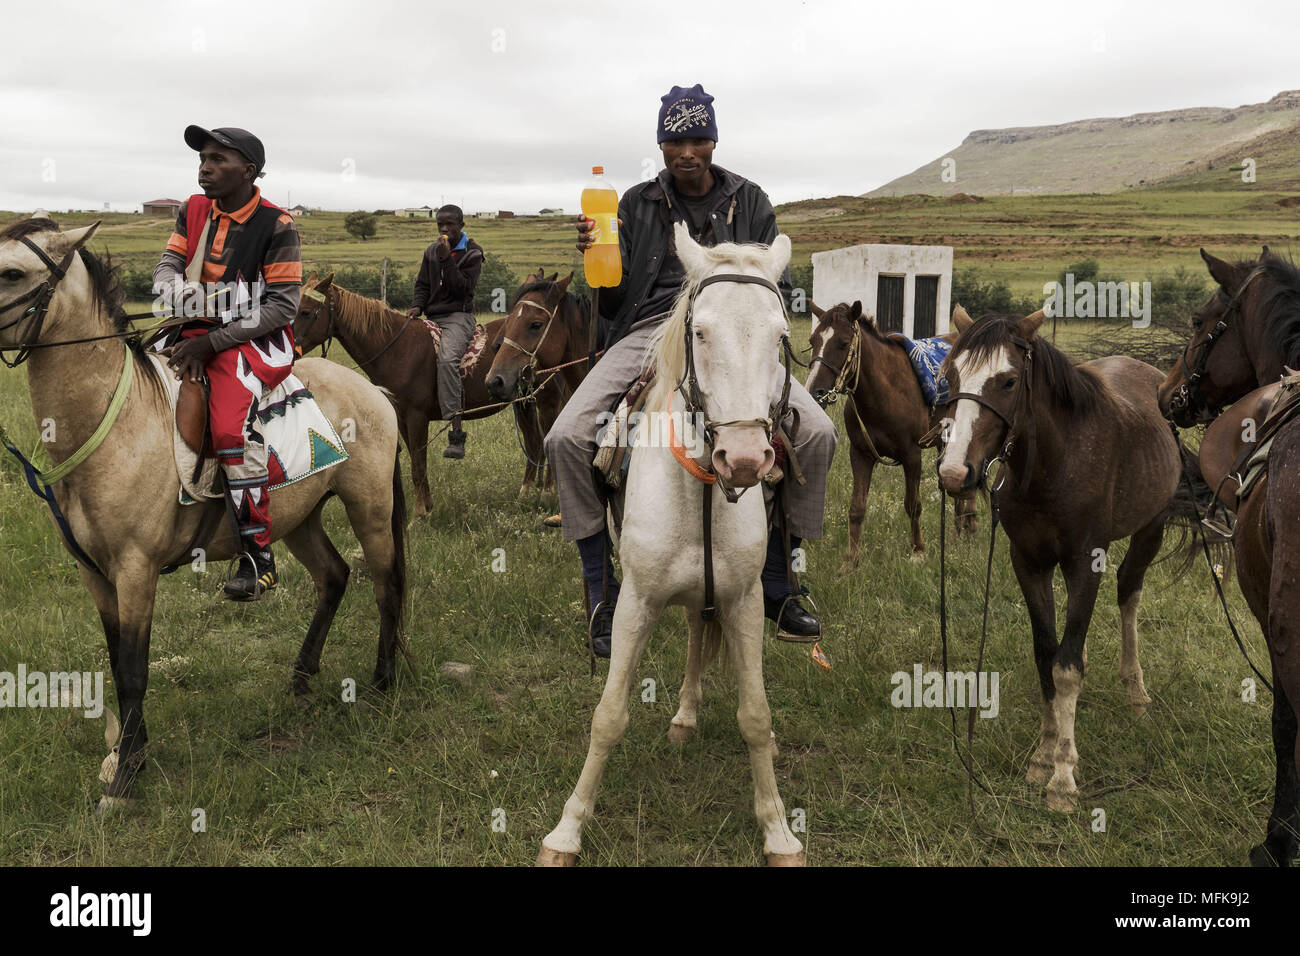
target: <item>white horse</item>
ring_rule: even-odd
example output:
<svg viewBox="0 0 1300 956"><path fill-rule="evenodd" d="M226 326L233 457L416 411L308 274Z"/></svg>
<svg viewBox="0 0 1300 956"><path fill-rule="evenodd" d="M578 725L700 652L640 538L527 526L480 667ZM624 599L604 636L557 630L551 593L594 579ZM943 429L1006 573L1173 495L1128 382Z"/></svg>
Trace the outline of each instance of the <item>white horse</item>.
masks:
<svg viewBox="0 0 1300 956"><path fill-rule="evenodd" d="M619 552L625 577L614 616L609 676L593 717L589 750L578 784L565 805L561 823L543 839L538 865L574 865L608 755L626 730L628 692L650 632L668 604L685 606L690 627L687 669L669 739L684 741L693 735L701 695L700 671L724 638L739 682L739 727L749 749L755 788L755 812L765 834L765 852L770 865L802 865L804 850L789 828L773 771L771 719L762 678L763 606L760 578L768 532L762 491L754 490L729 505L718 487L700 479L669 448L639 446L630 463ZM784 379L779 359L782 336L789 334L785 311L774 285L790 259L790 239L779 235L772 246L727 244L701 248L680 223L675 228L676 252L687 274L687 286L656 338L657 379L645 407L649 413L669 414L675 437L689 449L696 434L681 414L690 396L682 382L689 366L684 336L691 330L693 359L705 415L718 424L708 468L734 488L753 488L772 467L775 456L763 424L779 400ZM711 494L716 623L706 626L700 614L706 599L702 504L705 488ZM756 276L762 284L722 278L699 288L707 276Z"/></svg>

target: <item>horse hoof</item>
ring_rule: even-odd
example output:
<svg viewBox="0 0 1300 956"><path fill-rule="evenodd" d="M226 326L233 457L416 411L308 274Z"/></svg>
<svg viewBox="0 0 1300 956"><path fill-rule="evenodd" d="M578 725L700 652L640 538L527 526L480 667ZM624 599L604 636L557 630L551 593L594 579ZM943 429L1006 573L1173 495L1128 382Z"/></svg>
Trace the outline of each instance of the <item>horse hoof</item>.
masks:
<svg viewBox="0 0 1300 956"><path fill-rule="evenodd" d="M920 564L924 563L926 555L924 549L919 550L913 550L909 558L912 564Z"/></svg>
<svg viewBox="0 0 1300 956"><path fill-rule="evenodd" d="M765 855L768 867L804 867L806 863L804 850L795 853L787 854L770 853Z"/></svg>
<svg viewBox="0 0 1300 956"><path fill-rule="evenodd" d="M1077 808L1077 792L1071 793L1048 789L1046 793L1046 803L1049 810L1062 813L1074 813Z"/></svg>
<svg viewBox="0 0 1300 956"><path fill-rule="evenodd" d="M107 784L111 784L117 773L119 758L119 752L117 747L114 747L110 753L106 756L102 762L98 778L100 782Z"/></svg>
<svg viewBox="0 0 1300 956"><path fill-rule="evenodd" d="M97 815L103 817L122 815L131 811L138 805L138 800L134 798L112 797L106 795L101 797L96 810Z"/></svg>
<svg viewBox="0 0 1300 956"><path fill-rule="evenodd" d="M539 853L536 863L537 867L572 867L576 865L577 854L558 851L550 849L543 844Z"/></svg>
<svg viewBox="0 0 1300 956"><path fill-rule="evenodd" d="M692 740L695 734L695 727L678 724L671 724L668 733L668 740L673 743L683 744Z"/></svg>

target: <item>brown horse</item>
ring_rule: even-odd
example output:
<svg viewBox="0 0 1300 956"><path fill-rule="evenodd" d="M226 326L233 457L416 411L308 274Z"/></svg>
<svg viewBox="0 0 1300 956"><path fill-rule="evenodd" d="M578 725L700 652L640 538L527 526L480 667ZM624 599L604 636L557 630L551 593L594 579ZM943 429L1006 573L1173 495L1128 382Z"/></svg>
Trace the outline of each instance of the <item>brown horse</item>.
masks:
<svg viewBox="0 0 1300 956"><path fill-rule="evenodd" d="M323 357L335 337L369 379L394 394L402 440L410 451L412 479L416 497L413 519L425 518L433 505L426 471L429 421L443 420L437 397L436 345L425 322L388 307L385 303L356 294L333 283L333 273L321 280L309 276L294 324L295 340L304 355L321 346ZM525 415L513 405L528 460L520 495L530 492L538 476L535 464L543 459L541 439L563 404L561 383L550 383L537 397L537 414ZM463 399L468 411L461 416L466 420L481 418L500 412L504 406L493 399L484 383L489 364L482 355L464 378ZM499 341L506 319L499 319L486 326L487 350Z"/></svg>
<svg viewBox="0 0 1300 956"><path fill-rule="evenodd" d="M121 716L119 752L105 761L108 782L101 811L130 800L148 741L142 707L149 676L150 637L158 577L165 566L190 563L199 547L209 563L231 558L241 549L219 502L180 506L180 480L173 464L174 417L156 359L113 338L124 331L119 314L120 291L110 268L83 248L99 224L64 234L48 219L18 220L0 234L0 349L32 347L27 383L37 422L51 418L59 423L57 439L46 446L55 464L71 460L104 419L108 397L126 382L125 401L102 442L52 490L83 555L76 566L102 620ZM293 691L306 695L332 621L347 584L349 568L330 542L320 520L327 499L337 494L362 547L380 612L379 650L373 682L382 689L393 680L405 599L405 521L396 416L386 396L362 377L329 361L305 360L294 367L336 429L348 418L358 424L345 462L271 493L272 531L310 571L319 602L293 669ZM14 309L34 292L54 287L46 308Z"/></svg>
<svg viewBox="0 0 1300 956"><path fill-rule="evenodd" d="M1300 680L1297 637L1300 626L1300 419L1293 419L1274 434L1267 473L1238 507L1234 543L1238 583L1268 643L1274 681L1272 731L1276 762L1275 797L1263 842L1249 851L1253 865L1288 865L1295 859L1300 838L1300 782L1297 775L1300 750L1297 739ZM1193 334L1180 361L1160 386L1160 405L1175 424L1188 428L1225 404L1247 395L1232 411L1229 427L1259 412L1261 395L1253 389L1273 383L1290 367L1300 366L1300 269L1265 249L1257 260L1231 264L1200 251L1219 290L1192 318Z"/></svg>
<svg viewBox="0 0 1300 956"><path fill-rule="evenodd" d="M921 439L931 427L936 413L926 401L902 342L880 334L872 317L863 314L861 303L856 301L851 306L844 302L826 310L810 304L818 323L811 336L813 358L806 385L813 398L825 406L841 393L845 395L845 427L849 439L853 484L849 513L849 539L839 574L847 574L858 566L861 532L873 470L879 461L902 464L905 483L904 509L911 523L913 560L923 559L925 547L920 524ZM975 492L964 492L957 496L957 526L959 533L976 531Z"/></svg>
<svg viewBox="0 0 1300 956"><path fill-rule="evenodd" d="M1149 702L1138 657L1137 614L1144 574L1160 548L1180 474L1180 451L1155 401L1161 372L1129 357L1113 356L1076 365L1037 333L1044 317L1041 311L1028 317L986 315L974 323L957 315L958 340L943 367L954 401L953 424L941 457L940 480L950 493L972 489L983 481L995 459L1003 465L992 494L1006 528L1012 563L1028 609L1043 703L1041 738L1027 774L1030 782L1047 782L1047 806L1058 811L1072 811L1077 803L1075 709L1084 674L1086 638L1109 543L1131 535L1129 550L1117 572L1122 628L1120 675L1132 708L1141 715ZM1057 641L1053 580L1057 565L1063 570L1068 596L1064 637Z"/></svg>

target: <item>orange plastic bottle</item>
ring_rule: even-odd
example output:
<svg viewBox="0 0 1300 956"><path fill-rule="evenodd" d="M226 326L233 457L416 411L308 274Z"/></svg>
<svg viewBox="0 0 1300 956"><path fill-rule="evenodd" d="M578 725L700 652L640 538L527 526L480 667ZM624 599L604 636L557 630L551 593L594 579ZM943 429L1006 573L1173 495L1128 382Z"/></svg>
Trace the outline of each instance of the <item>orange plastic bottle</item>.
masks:
<svg viewBox="0 0 1300 956"><path fill-rule="evenodd" d="M618 286L622 277L622 266L618 235L618 193L603 177L604 170L602 166L593 166L593 183L583 190L581 197L581 209L584 217L595 222L590 234L596 243L584 253L584 270L588 285L593 288Z"/></svg>

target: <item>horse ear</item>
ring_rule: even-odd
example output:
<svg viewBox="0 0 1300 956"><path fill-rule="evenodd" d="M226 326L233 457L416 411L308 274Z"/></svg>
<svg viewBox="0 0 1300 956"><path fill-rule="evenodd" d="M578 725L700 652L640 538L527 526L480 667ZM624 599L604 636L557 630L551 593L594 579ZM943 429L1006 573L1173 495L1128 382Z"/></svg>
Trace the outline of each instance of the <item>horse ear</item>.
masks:
<svg viewBox="0 0 1300 956"><path fill-rule="evenodd" d="M701 278L709 266L709 259L703 248L690 236L689 230L683 222L674 223L673 236L675 252L690 279L695 280Z"/></svg>
<svg viewBox="0 0 1300 956"><path fill-rule="evenodd" d="M767 264L769 269L770 275L774 282L779 281L789 262L792 250L790 238L782 234L777 236L769 248Z"/></svg>
<svg viewBox="0 0 1300 956"><path fill-rule="evenodd" d="M568 276L558 282L558 287L561 293L562 294L566 292L573 277L572 271ZM555 281L554 276L551 281Z"/></svg>
<svg viewBox="0 0 1300 956"><path fill-rule="evenodd" d="M862 304L860 300L855 300L850 307L849 313L850 321L854 323L860 322L863 318Z"/></svg>
<svg viewBox="0 0 1300 956"><path fill-rule="evenodd" d="M318 275L317 270L313 270L304 280L304 286L311 286L317 281Z"/></svg>
<svg viewBox="0 0 1300 956"><path fill-rule="evenodd" d="M551 274L551 276L545 281L556 282L558 277L558 272Z"/></svg>
<svg viewBox="0 0 1300 956"><path fill-rule="evenodd" d="M1261 254L1260 259L1261 260L1269 256L1270 253L1269 248L1266 244L1262 246L1262 250Z"/></svg>
<svg viewBox="0 0 1300 956"><path fill-rule="evenodd" d="M1032 340L1045 319L1045 311L1041 309L1021 320L1019 328L1023 338L1027 340Z"/></svg>
<svg viewBox="0 0 1300 956"><path fill-rule="evenodd" d="M335 274L331 272L317 284L317 291L322 291L331 285Z"/></svg>
<svg viewBox="0 0 1300 956"><path fill-rule="evenodd" d="M952 325L955 326L959 333L964 331L972 325L974 321L961 304L959 302L954 309L952 315Z"/></svg>
<svg viewBox="0 0 1300 956"><path fill-rule="evenodd" d="M1226 292L1231 292L1236 284L1236 269L1231 264L1208 253L1202 248L1199 253L1205 262L1212 277Z"/></svg>
<svg viewBox="0 0 1300 956"><path fill-rule="evenodd" d="M809 300L809 305L812 313L819 320L823 318L825 314L825 310L819 307L811 300Z"/></svg>
<svg viewBox="0 0 1300 956"><path fill-rule="evenodd" d="M88 226L74 230L70 230L62 233L62 239L65 244L65 253L81 248L87 243L97 230L102 221L97 221Z"/></svg>

